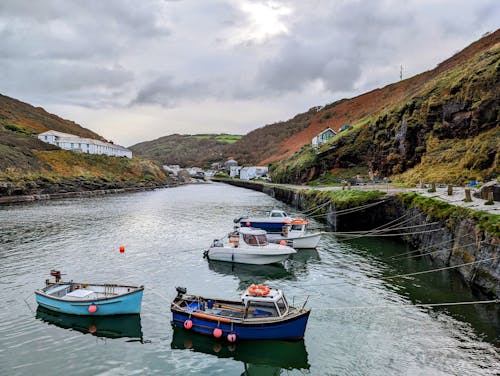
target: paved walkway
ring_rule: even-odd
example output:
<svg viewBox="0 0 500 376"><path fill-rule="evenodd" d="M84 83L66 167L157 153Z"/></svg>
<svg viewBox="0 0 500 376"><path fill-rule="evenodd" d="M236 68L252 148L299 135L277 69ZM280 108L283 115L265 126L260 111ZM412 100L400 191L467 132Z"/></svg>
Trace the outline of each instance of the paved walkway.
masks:
<svg viewBox="0 0 500 376"><path fill-rule="evenodd" d="M368 184L366 185L362 185L352 186L351 189L369 191L374 190L378 190L392 194L396 194L402 192L416 192L424 196L441 200L453 205L470 208L470 209L500 215L500 203L495 201L493 205L485 205L486 200L485 200L472 196L472 202L464 202L465 194L465 187L453 187L453 195L449 196L447 193L447 187L441 188L437 187L435 193L429 193L427 188L399 188L384 184ZM336 186L309 186L280 184L270 184L270 185L287 187L299 190L308 189L327 191L334 190L342 190L342 187ZM471 187L471 195L475 192Z"/></svg>

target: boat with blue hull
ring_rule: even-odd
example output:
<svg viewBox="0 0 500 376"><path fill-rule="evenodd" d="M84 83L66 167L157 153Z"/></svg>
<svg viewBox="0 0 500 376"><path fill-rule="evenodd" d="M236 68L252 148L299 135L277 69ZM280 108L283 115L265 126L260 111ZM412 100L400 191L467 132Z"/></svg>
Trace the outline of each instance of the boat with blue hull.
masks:
<svg viewBox="0 0 500 376"><path fill-rule="evenodd" d="M187 289L177 288L178 293L171 305L171 310L173 315L172 324L198 333L226 339L231 342L238 340L263 340L268 339L297 340L303 339L311 309L290 307L281 290L261 285L252 285L241 295L241 301L235 301L207 298L185 294Z"/></svg>
<svg viewBox="0 0 500 376"><path fill-rule="evenodd" d="M46 279L46 287L35 291L36 300L39 305L47 309L68 314L79 315L105 316L112 315L136 314L140 313L144 286L134 286L110 284L98 284L70 282L61 282L61 273L58 271L51 271L51 275L55 277L55 282L50 282Z"/></svg>
<svg viewBox="0 0 500 376"><path fill-rule="evenodd" d="M239 223L241 227L249 227L258 228L264 230L269 233L281 233L284 226L289 223L293 220L287 213L281 210L271 210L267 216L251 216L249 215L243 216L234 220L235 223Z"/></svg>

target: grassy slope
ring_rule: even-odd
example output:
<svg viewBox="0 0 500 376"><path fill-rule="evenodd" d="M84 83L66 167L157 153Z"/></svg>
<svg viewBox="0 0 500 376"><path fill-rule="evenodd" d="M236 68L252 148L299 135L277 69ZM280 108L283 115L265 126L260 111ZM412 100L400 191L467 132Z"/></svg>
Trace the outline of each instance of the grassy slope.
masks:
<svg viewBox="0 0 500 376"><path fill-rule="evenodd" d="M399 83L324 108L316 115L311 126L300 134L293 135L290 139L298 139L311 129L318 130L316 125L322 121L321 129L327 125L335 128L347 119L347 109L351 108L349 124L354 125L354 129L340 134L316 153L306 146L286 161L272 166L272 174L275 180L281 182L304 182L326 175L353 168L378 171L384 176L393 175L399 180L414 182L421 178L429 181L439 178L439 181L460 183L473 178L498 177L498 146L500 142L498 126L499 122L498 103L500 42L500 30L473 44L440 65L435 69ZM289 154L278 154L273 158L280 158Z"/></svg>
<svg viewBox="0 0 500 376"><path fill-rule="evenodd" d="M103 139L99 135L72 122L50 114L41 109L5 96L0 96L0 195L39 193L52 192L55 185L62 189L77 190L79 186L87 185L89 189L97 189L102 186L112 186L111 182L120 182L121 186L127 186L160 183L165 182L166 176L160 169L151 162L138 159L117 158L113 157L82 154L65 151L37 139L35 134L51 129L97 139ZM88 185L90 181L94 182Z"/></svg>

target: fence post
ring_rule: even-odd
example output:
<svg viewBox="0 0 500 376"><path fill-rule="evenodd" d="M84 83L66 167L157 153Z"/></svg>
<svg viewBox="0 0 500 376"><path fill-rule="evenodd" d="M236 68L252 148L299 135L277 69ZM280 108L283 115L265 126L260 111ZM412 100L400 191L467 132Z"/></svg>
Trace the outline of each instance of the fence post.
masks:
<svg viewBox="0 0 500 376"><path fill-rule="evenodd" d="M470 189L466 188L465 191L465 200L463 201L468 202L472 202L471 191Z"/></svg>
<svg viewBox="0 0 500 376"><path fill-rule="evenodd" d="M453 194L453 189L452 185L448 185L447 188L447 192L448 196L454 195Z"/></svg>

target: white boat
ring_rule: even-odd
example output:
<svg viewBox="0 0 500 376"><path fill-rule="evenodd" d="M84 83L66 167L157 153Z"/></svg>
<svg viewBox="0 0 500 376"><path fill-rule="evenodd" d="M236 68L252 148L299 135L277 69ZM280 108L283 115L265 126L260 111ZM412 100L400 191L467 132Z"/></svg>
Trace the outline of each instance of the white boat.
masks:
<svg viewBox="0 0 500 376"><path fill-rule="evenodd" d="M284 225L294 220L285 212L281 210L271 210L267 215L263 216L249 216L249 215L234 219L234 222L238 224L242 227L248 227L259 228L264 230L268 233L280 233Z"/></svg>
<svg viewBox="0 0 500 376"><path fill-rule="evenodd" d="M264 230L256 229L249 227L242 227L229 234L226 238L214 240L209 249L204 252L204 256L210 260L224 261L236 263L255 264L259 265L276 263L282 261L292 254L297 253L294 249L288 246L284 245L269 243Z"/></svg>
<svg viewBox="0 0 500 376"><path fill-rule="evenodd" d="M307 232L306 228L309 222L299 217L294 219L283 225L282 231L279 233L268 233L267 236L269 242L278 243L285 241L287 245L296 249L307 248L316 248L321 238L321 232L317 232L311 233Z"/></svg>

